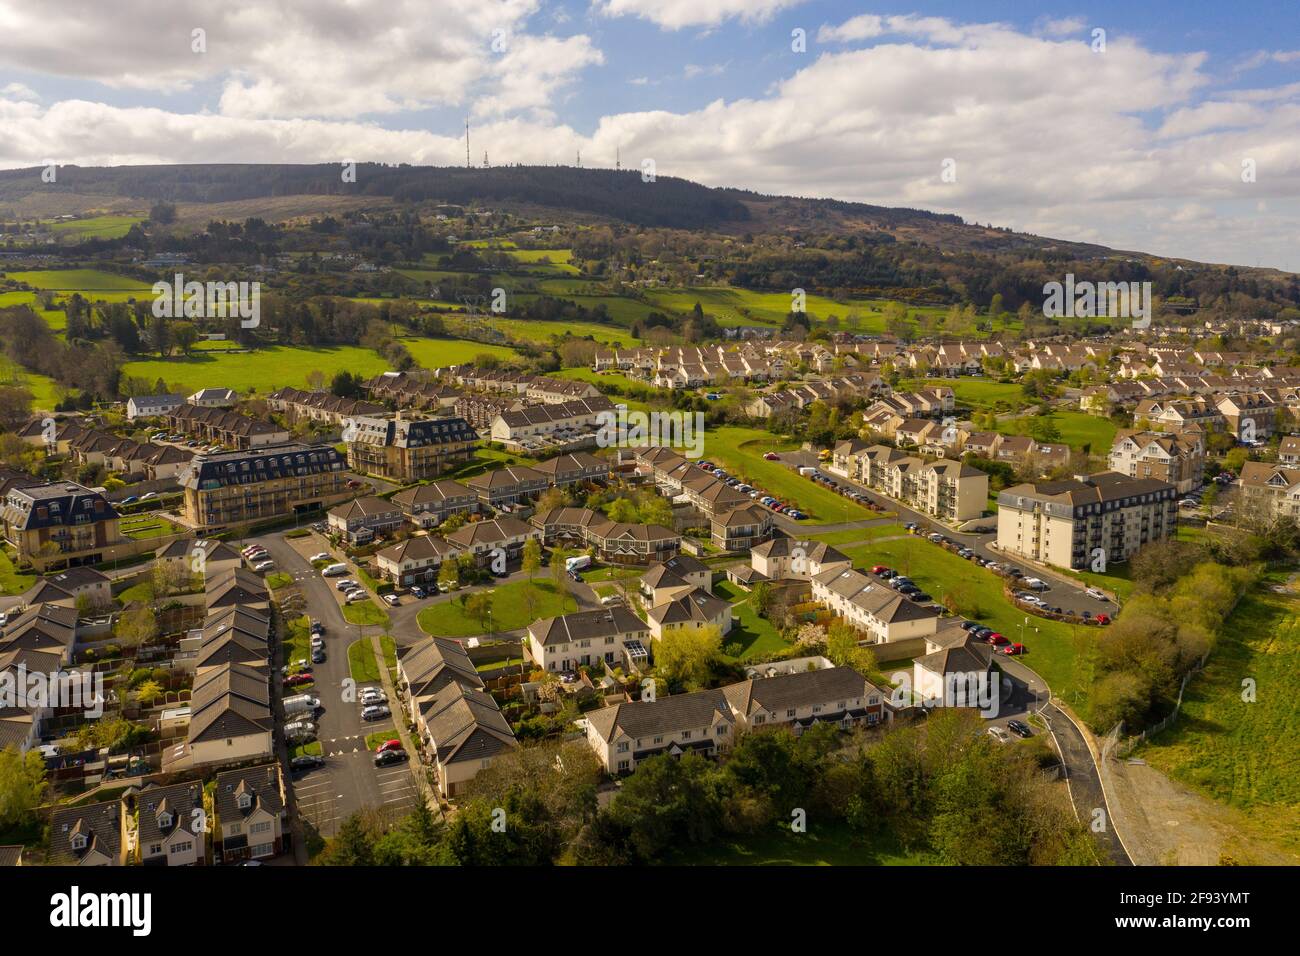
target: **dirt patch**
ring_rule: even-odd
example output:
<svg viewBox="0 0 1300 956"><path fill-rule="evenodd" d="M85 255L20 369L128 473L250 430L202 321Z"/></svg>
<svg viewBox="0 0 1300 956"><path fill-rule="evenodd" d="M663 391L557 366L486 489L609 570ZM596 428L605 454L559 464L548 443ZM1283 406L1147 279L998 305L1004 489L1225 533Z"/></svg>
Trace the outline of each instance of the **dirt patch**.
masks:
<svg viewBox="0 0 1300 956"><path fill-rule="evenodd" d="M1252 815L1206 798L1144 763L1110 758L1103 764L1103 777L1115 825L1135 865L1219 865L1230 862L1242 865L1300 865L1300 856L1272 844Z"/></svg>

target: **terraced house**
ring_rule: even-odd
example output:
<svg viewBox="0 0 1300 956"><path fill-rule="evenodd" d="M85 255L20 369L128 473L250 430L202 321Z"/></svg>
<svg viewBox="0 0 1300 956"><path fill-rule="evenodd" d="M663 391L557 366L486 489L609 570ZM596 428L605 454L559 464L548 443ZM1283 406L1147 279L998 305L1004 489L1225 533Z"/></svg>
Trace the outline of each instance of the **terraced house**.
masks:
<svg viewBox="0 0 1300 956"><path fill-rule="evenodd" d="M547 543L564 540L582 547L595 548L602 560L623 564L643 564L666 560L674 556L680 548L681 536L671 529L656 525L611 522L603 513L585 508L559 508L532 517L530 523L541 530Z"/></svg>
<svg viewBox="0 0 1300 956"><path fill-rule="evenodd" d="M937 630L939 614L934 609L914 602L877 579L854 569L832 566L812 578L812 596L851 625L867 634L871 643L891 643L928 636Z"/></svg>
<svg viewBox="0 0 1300 956"><path fill-rule="evenodd" d="M1153 478L1173 484L1181 494L1194 491L1203 484L1205 457L1204 441L1200 431L1190 430L1180 435L1141 431L1120 430L1117 434L1109 453L1108 463L1111 470L1130 477Z"/></svg>
<svg viewBox="0 0 1300 956"><path fill-rule="evenodd" d="M250 451L229 452L197 456L178 478L183 492L182 518L193 528L204 531L221 529L242 523L267 521L311 512L343 500L350 494L346 484L348 479L343 456L331 446L313 446L291 443Z"/></svg>
<svg viewBox="0 0 1300 956"><path fill-rule="evenodd" d="M400 506L377 496L367 495L336 505L327 512L327 521L330 531L343 535L352 544L365 544L374 539L376 535L383 536L391 533L403 525L405 518Z"/></svg>
<svg viewBox="0 0 1300 956"><path fill-rule="evenodd" d="M404 483L432 478L470 459L480 437L464 418L432 418L412 419L399 412L394 418L360 417L351 419L355 434L347 443L348 465L355 471Z"/></svg>
<svg viewBox="0 0 1300 956"><path fill-rule="evenodd" d="M101 494L74 482L62 482L11 488L5 495L2 513L4 537L16 550L19 563L32 565L39 572L80 564L98 563L112 556L112 549L125 541L119 530L119 514Z"/></svg>
<svg viewBox="0 0 1300 956"><path fill-rule="evenodd" d="M184 404L167 413L166 420L169 429L207 442L244 450L287 442L290 436L288 431L268 421L251 417L217 407L201 407L189 404Z"/></svg>
<svg viewBox="0 0 1300 956"><path fill-rule="evenodd" d="M419 527L428 528L440 525L453 514L473 514L479 510L479 500L477 492L461 483L450 479L445 479L404 489L392 496L392 502L400 507L408 520Z"/></svg>
<svg viewBox="0 0 1300 956"><path fill-rule="evenodd" d="M537 666L549 672L569 671L598 661L628 669L638 668L647 662L650 630L646 623L624 606L615 606L542 619L529 626L527 646L529 655Z"/></svg>
<svg viewBox="0 0 1300 956"><path fill-rule="evenodd" d="M1026 483L1003 490L998 497L998 524L997 547L1004 552L1064 568L1083 569L1091 567L1099 552L1108 563L1123 562L1147 544L1175 536L1177 523L1177 489L1170 483L1153 478L1135 478L1114 472L1104 472L1069 480Z"/></svg>
<svg viewBox="0 0 1300 956"><path fill-rule="evenodd" d="M909 506L945 521L963 521L981 517L986 506L988 494L988 474L955 460L943 459L929 462L885 445L861 447L856 441L841 442L833 454L834 470Z"/></svg>

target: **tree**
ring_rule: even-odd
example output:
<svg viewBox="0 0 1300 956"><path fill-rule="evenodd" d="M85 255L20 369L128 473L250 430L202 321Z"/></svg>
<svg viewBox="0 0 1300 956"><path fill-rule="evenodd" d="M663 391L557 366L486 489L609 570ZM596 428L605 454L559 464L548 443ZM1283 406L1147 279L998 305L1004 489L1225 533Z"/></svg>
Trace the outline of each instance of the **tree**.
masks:
<svg viewBox="0 0 1300 956"><path fill-rule="evenodd" d="M454 560L448 559L441 563L437 580L439 588L444 592L456 589L459 584L459 573L457 564Z"/></svg>
<svg viewBox="0 0 1300 956"><path fill-rule="evenodd" d="M171 328L173 338L184 354L188 356L191 352L199 336L198 330L192 322L176 322Z"/></svg>
<svg viewBox="0 0 1300 956"><path fill-rule="evenodd" d="M368 866L373 864L372 843L372 835L367 832L360 813L353 813L346 818L333 838L329 840L320 858L322 864L330 866Z"/></svg>
<svg viewBox="0 0 1300 956"><path fill-rule="evenodd" d="M530 582L541 568L541 547L536 538L529 538L524 546L522 554L522 570L528 574Z"/></svg>
<svg viewBox="0 0 1300 956"><path fill-rule="evenodd" d="M711 678L714 666L721 661L721 631L715 624L666 630L655 644L656 675L672 683L679 684L691 689L703 688Z"/></svg>
<svg viewBox="0 0 1300 956"><path fill-rule="evenodd" d="M153 680L148 680L139 686L136 691L137 699L143 704L147 706L152 704L158 699L164 695L164 689L161 684Z"/></svg>
<svg viewBox="0 0 1300 956"><path fill-rule="evenodd" d="M45 776L45 763L39 752L33 749L21 755L15 746L11 745L0 751L0 828L7 829L27 822L34 810L44 802L48 786Z"/></svg>
<svg viewBox="0 0 1300 956"><path fill-rule="evenodd" d="M150 606L129 609L121 615L115 630L116 635L123 644L134 647L147 643L157 637L159 630L156 614Z"/></svg>
<svg viewBox="0 0 1300 956"><path fill-rule="evenodd" d="M760 617L765 617L771 606L774 597L772 587L769 582L759 581L754 584L751 589L750 603Z"/></svg>
<svg viewBox="0 0 1300 956"><path fill-rule="evenodd" d="M176 208L172 203L160 200L151 207L149 217L152 222L161 225L167 225L175 222L177 217Z"/></svg>
<svg viewBox="0 0 1300 956"><path fill-rule="evenodd" d="M491 617L493 601L492 595L486 589L469 595L465 602L465 612L477 620L480 626L487 631Z"/></svg>
<svg viewBox="0 0 1300 956"><path fill-rule="evenodd" d="M860 635L849 625L841 619L836 619L829 628L827 634L825 654L836 666L852 667L859 663L863 651L859 646Z"/></svg>

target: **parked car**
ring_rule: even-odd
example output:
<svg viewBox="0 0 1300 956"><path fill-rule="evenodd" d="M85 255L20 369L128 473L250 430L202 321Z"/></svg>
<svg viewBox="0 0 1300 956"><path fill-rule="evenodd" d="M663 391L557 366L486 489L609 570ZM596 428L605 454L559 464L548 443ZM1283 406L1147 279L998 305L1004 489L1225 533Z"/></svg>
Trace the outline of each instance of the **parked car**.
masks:
<svg viewBox="0 0 1300 956"><path fill-rule="evenodd" d="M298 772L317 768L325 765L325 759L322 755L305 754L290 759L290 767L291 771Z"/></svg>
<svg viewBox="0 0 1300 956"><path fill-rule="evenodd" d="M1025 651L1025 646L1020 643L1011 643L1001 648L1001 652L1005 655L1011 656L1022 655Z"/></svg>
<svg viewBox="0 0 1300 956"><path fill-rule="evenodd" d="M362 719L368 721L383 719L389 717L391 712L387 705L370 705L363 708L361 714Z"/></svg>
<svg viewBox="0 0 1300 956"><path fill-rule="evenodd" d="M154 500L158 498L158 494L155 492L148 492L143 495L139 497L141 501L149 501Z"/></svg>
<svg viewBox="0 0 1300 956"><path fill-rule="evenodd" d="M1004 635L999 632L991 632L985 639L989 644L997 646L1010 643Z"/></svg>
<svg viewBox="0 0 1300 956"><path fill-rule="evenodd" d="M331 561L332 555L327 552L320 552L313 555L308 559L312 562L323 561Z"/></svg>
<svg viewBox="0 0 1300 956"><path fill-rule="evenodd" d="M402 745L399 739L394 738L386 741L380 744L376 747L376 753L383 753L394 750L402 750Z"/></svg>
<svg viewBox="0 0 1300 956"><path fill-rule="evenodd" d="M336 563L327 566L321 569L321 575L327 577L332 577L346 574L348 569L346 564L340 563Z"/></svg>
<svg viewBox="0 0 1300 956"><path fill-rule="evenodd" d="M417 599L422 599L426 597L426 592L419 586L413 585L410 589L411 594Z"/></svg>
<svg viewBox="0 0 1300 956"><path fill-rule="evenodd" d="M405 761L408 759L407 751L401 749L383 751L380 753L376 753L374 757L374 762L376 766L384 766Z"/></svg>
<svg viewBox="0 0 1300 956"><path fill-rule="evenodd" d="M1085 589L1085 594L1099 601L1109 601L1109 599L1103 591L1096 587L1089 587Z"/></svg>
<svg viewBox="0 0 1300 956"><path fill-rule="evenodd" d="M391 606L395 607L400 605L400 599L395 595L390 593L383 596L385 602Z"/></svg>
<svg viewBox="0 0 1300 956"><path fill-rule="evenodd" d="M883 565L875 565L870 569L872 574L879 576L892 573L888 567Z"/></svg>
<svg viewBox="0 0 1300 956"><path fill-rule="evenodd" d="M323 624L317 620L311 620L309 628L311 634L324 634L326 630Z"/></svg>
<svg viewBox="0 0 1300 956"><path fill-rule="evenodd" d="M988 727L988 734L1000 743L1005 743L1010 741L1010 736L1005 728L997 726Z"/></svg>
<svg viewBox="0 0 1300 956"><path fill-rule="evenodd" d="M1027 738L1032 736L1032 731L1028 724L1018 719L1013 719L1008 721L1007 728L1017 735L1023 738Z"/></svg>
<svg viewBox="0 0 1300 956"><path fill-rule="evenodd" d="M779 455L773 452L768 452L763 455L763 459L770 461L775 461L779 460Z"/></svg>
<svg viewBox="0 0 1300 956"><path fill-rule="evenodd" d="M356 589L359 585L355 580L348 578L335 583L336 590L344 592Z"/></svg>
<svg viewBox="0 0 1300 956"><path fill-rule="evenodd" d="M309 671L290 675L284 678L283 683L284 687L296 687L314 682L314 675Z"/></svg>
<svg viewBox="0 0 1300 956"><path fill-rule="evenodd" d="M1094 619L1098 624L1107 625L1111 622L1111 618L1106 614L1098 614Z"/></svg>
<svg viewBox="0 0 1300 956"><path fill-rule="evenodd" d="M274 570L276 566L274 560L265 560L257 563L253 566L253 570L260 573L264 573Z"/></svg>
<svg viewBox="0 0 1300 956"><path fill-rule="evenodd" d="M122 500L121 505L128 505L133 504L139 501L139 497L133 495L127 497Z"/></svg>
<svg viewBox="0 0 1300 956"><path fill-rule="evenodd" d="M317 648L312 651L311 658L312 662L316 664L322 663L326 661L327 657L326 653L323 647L321 648Z"/></svg>
<svg viewBox="0 0 1300 956"><path fill-rule="evenodd" d="M926 603L932 600L931 595L923 591L918 591L907 595L912 600L919 603Z"/></svg>
<svg viewBox="0 0 1300 956"><path fill-rule="evenodd" d="M1037 591L1045 591L1050 589L1048 585L1043 581L1035 577L1025 577L1022 582L1023 585Z"/></svg>

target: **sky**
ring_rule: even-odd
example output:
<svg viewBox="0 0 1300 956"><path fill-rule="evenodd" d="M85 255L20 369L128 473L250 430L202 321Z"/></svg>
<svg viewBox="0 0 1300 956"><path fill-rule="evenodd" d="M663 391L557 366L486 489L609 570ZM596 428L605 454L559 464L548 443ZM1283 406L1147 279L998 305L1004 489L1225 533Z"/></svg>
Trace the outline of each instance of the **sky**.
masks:
<svg viewBox="0 0 1300 956"><path fill-rule="evenodd" d="M764 192L924 208L1037 234L1171 256L1300 271L1300 1L1261 0L1246 7L1221 0L1066 2L922 0L915 6L822 0L59 0L57 4L0 0L0 168L210 162L398 162L464 165L467 116L473 163L575 164L639 168L650 159L657 174Z"/></svg>

